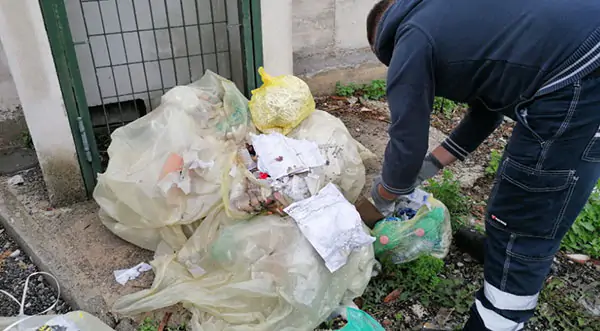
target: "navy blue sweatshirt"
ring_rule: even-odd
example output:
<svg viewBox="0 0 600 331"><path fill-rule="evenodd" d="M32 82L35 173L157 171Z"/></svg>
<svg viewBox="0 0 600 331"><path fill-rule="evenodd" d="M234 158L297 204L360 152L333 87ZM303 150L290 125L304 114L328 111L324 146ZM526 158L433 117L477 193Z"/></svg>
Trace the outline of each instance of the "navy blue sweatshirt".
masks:
<svg viewBox="0 0 600 331"><path fill-rule="evenodd" d="M430 118L434 96L440 96L455 101L469 104L470 110L460 124L442 145L461 161L474 150L501 122L504 115L512 117L518 104L552 92L574 82L600 66L600 0L398 0L384 14L379 25L375 41L375 52L380 61L389 67L387 79L387 96L391 112L390 141L386 150L382 176L385 188L396 194L406 194L412 192L415 180L427 150Z"/></svg>

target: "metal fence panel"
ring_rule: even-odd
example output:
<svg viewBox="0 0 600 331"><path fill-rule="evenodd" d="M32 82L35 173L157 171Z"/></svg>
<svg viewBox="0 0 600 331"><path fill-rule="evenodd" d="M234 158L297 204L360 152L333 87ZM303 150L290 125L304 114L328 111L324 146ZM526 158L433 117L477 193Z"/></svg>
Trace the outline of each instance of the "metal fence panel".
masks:
<svg viewBox="0 0 600 331"><path fill-rule="evenodd" d="M110 135L115 129L132 121L158 105L161 96L173 86L187 84L200 78L206 70L211 70L235 82L241 90L246 90L242 40L240 29L238 0L64 0L86 97L104 163L108 161L106 149L110 141Z"/></svg>

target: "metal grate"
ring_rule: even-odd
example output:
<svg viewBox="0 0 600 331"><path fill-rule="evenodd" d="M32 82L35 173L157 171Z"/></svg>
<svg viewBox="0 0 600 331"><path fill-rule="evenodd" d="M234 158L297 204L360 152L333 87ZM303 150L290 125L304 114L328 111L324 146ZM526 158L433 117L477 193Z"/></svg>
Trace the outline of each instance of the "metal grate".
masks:
<svg viewBox="0 0 600 331"><path fill-rule="evenodd" d="M108 161L106 153L110 135L115 129L136 119L157 106L162 95L169 89L177 85L184 85L200 78L206 70L211 70L235 82L240 89L244 90L244 66L237 0L64 0L82 81L97 142L104 164Z"/></svg>

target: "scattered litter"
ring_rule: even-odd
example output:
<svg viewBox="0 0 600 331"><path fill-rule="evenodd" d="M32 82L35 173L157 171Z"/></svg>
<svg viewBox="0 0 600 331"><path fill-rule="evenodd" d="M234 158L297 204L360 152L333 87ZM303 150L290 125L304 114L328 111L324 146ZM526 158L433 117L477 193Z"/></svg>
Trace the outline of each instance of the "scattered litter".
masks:
<svg viewBox="0 0 600 331"><path fill-rule="evenodd" d="M258 157L258 168L261 172L268 173L271 178L278 179L287 176L307 172L312 168L323 166L326 162L320 152L317 144L307 140L300 140L289 138L281 134L275 133L274 134L258 135L251 135L252 143Z"/></svg>
<svg viewBox="0 0 600 331"><path fill-rule="evenodd" d="M577 263L584 264L588 262L591 259L590 256L582 254L568 254L566 255L568 259Z"/></svg>
<svg viewBox="0 0 600 331"><path fill-rule="evenodd" d="M16 250L8 256L11 258L15 258L18 257L21 253L21 251L20 250Z"/></svg>
<svg viewBox="0 0 600 331"><path fill-rule="evenodd" d="M397 289L393 291L386 296L383 301L384 303L389 304L394 302L399 299L400 295L401 297L402 291L399 289Z"/></svg>
<svg viewBox="0 0 600 331"><path fill-rule="evenodd" d="M167 326L172 315L172 313L171 312L167 312L164 316L157 330L158 331L164 331Z"/></svg>
<svg viewBox="0 0 600 331"><path fill-rule="evenodd" d="M429 200L430 194L423 190L417 188L409 195L400 197L396 204L396 216L400 218L406 219L411 219L416 215L416 211L420 210L425 204L429 209L432 205L428 202Z"/></svg>
<svg viewBox="0 0 600 331"><path fill-rule="evenodd" d="M365 232L362 221L355 207L347 201L338 189L331 183L321 190L317 195L293 204L284 210L288 214L296 221L304 235L323 259L328 269L333 273L346 264L348 257L354 250L373 243L376 240Z"/></svg>
<svg viewBox="0 0 600 331"><path fill-rule="evenodd" d="M447 323L451 316L454 311L454 309L442 308L440 308L435 318L435 319L437 323L440 327L444 327Z"/></svg>
<svg viewBox="0 0 600 331"><path fill-rule="evenodd" d="M356 308L348 307L347 310L347 325L342 328L341 331L385 331L382 325L365 312Z"/></svg>
<svg viewBox="0 0 600 331"><path fill-rule="evenodd" d="M8 180L8 184L14 186L16 186L24 184L24 178L20 175L15 175Z"/></svg>
<svg viewBox="0 0 600 331"><path fill-rule="evenodd" d="M427 314L427 312L423 306L418 303L412 306L411 307L411 311L420 319L424 318Z"/></svg>
<svg viewBox="0 0 600 331"><path fill-rule="evenodd" d="M148 264L143 262L132 268L119 270L114 271L114 275L115 279L119 284L124 285L129 281L137 278L142 274L140 273L146 272L152 270L152 267Z"/></svg>

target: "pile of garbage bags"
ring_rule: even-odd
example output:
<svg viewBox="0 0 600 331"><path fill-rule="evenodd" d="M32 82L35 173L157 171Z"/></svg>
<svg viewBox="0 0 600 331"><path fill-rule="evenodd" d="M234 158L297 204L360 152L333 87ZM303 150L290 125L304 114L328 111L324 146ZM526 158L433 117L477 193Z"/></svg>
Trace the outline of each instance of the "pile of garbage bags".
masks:
<svg viewBox="0 0 600 331"><path fill-rule="evenodd" d="M362 160L372 154L353 139L341 120L314 108L314 101L307 86L293 77L269 77L261 71L266 84L255 92L251 105L231 81L208 71L202 79L189 85L175 87L162 97L160 106L144 117L115 131L108 151L110 159L106 172L99 176L94 196L101 208L101 221L116 235L138 246L156 252L151 264L156 275L152 288L119 299L113 308L117 313L132 315L166 307L180 303L192 313L191 328L196 331L221 331L313 330L341 306L349 306L354 298L362 295L372 275L374 256L372 240L347 251L345 263L332 272L296 222L283 211L287 206L315 196L323 190L339 192L349 203L354 203L365 185L365 168ZM368 229L361 224L361 235L370 238Z"/></svg>

